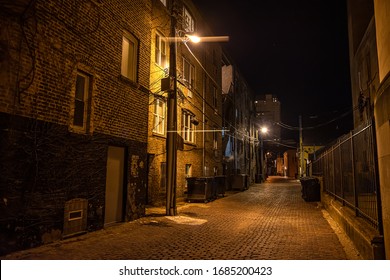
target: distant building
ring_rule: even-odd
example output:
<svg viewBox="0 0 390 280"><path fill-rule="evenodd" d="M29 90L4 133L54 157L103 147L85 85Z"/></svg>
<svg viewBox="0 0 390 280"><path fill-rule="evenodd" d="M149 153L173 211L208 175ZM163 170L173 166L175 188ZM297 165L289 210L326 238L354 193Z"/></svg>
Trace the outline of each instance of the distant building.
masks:
<svg viewBox="0 0 390 280"><path fill-rule="evenodd" d="M283 155L284 157L283 161L284 165L283 170L284 168L284 176L290 177L292 178L296 178L298 174L298 164L297 151L292 149L288 149L290 150L285 151Z"/></svg>
<svg viewBox="0 0 390 280"><path fill-rule="evenodd" d="M276 141L280 141L281 137L281 127L276 123L280 123L281 119L281 103L275 95L268 94L256 97L255 102L255 113L258 129L263 126L267 127L268 131L267 135L264 135L264 138Z"/></svg>
<svg viewBox="0 0 390 280"><path fill-rule="evenodd" d="M258 156L257 152L259 147L257 129L255 126L253 114L254 112L253 104L254 98L254 93L245 80L234 61L225 53L223 58L222 71L223 114L224 124L223 122L224 132L223 137L224 159L224 174L228 176L239 174L246 174L249 178L249 183L254 182L255 176L260 170L257 170Z"/></svg>

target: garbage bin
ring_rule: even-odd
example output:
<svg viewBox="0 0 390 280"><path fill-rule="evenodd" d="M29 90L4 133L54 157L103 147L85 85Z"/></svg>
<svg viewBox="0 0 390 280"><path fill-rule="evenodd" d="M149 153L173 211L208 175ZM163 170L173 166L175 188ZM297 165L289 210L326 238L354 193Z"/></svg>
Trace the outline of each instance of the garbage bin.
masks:
<svg viewBox="0 0 390 280"><path fill-rule="evenodd" d="M214 177L214 181L216 189L216 195L217 197L222 196L222 198L225 194L226 189L226 185L227 181L226 180L226 176L224 175L219 175L221 176L216 176Z"/></svg>
<svg viewBox="0 0 390 280"><path fill-rule="evenodd" d="M302 191L302 197L305 201L310 202L319 201L321 200L320 187L320 183L318 179L319 178L311 177L304 177L300 179L300 180L302 188L301 193Z"/></svg>
<svg viewBox="0 0 390 280"><path fill-rule="evenodd" d="M248 189L249 182L248 181L248 175L246 174L234 174L236 175L232 175L232 180L231 182L233 191L234 190L238 190L243 191L247 189Z"/></svg>
<svg viewBox="0 0 390 280"><path fill-rule="evenodd" d="M215 198L215 192L216 194L215 188L216 188L213 177L188 177L187 180L187 201L190 202L194 202L198 201L207 202Z"/></svg>

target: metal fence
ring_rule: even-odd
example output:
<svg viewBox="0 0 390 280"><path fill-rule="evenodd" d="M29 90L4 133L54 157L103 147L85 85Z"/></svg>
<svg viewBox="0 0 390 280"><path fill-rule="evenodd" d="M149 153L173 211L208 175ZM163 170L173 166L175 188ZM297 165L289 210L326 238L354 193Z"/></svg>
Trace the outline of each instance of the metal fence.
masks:
<svg viewBox="0 0 390 280"><path fill-rule="evenodd" d="M359 127L337 140L337 142L320 153L316 160L311 163L312 176L321 176L323 180L324 191L335 197L345 205L354 209L356 215L365 219L375 228L381 231L380 206L379 186L377 176L377 166L374 124L370 122Z"/></svg>

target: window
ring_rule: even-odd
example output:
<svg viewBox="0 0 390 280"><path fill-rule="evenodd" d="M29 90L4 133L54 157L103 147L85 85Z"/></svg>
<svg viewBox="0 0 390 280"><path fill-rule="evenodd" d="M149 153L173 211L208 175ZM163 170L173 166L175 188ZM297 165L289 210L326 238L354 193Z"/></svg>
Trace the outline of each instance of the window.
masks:
<svg viewBox="0 0 390 280"><path fill-rule="evenodd" d="M184 26L184 30L189 33L191 33L195 31L194 25L194 20L192 16L188 10L184 7L183 12Z"/></svg>
<svg viewBox="0 0 390 280"><path fill-rule="evenodd" d="M78 72L76 77L76 81L74 97L74 104L73 119L72 123L74 129L79 130L86 132L88 127L88 123L90 118L90 107L89 109L90 104L89 100L90 94L90 77L82 72Z"/></svg>
<svg viewBox="0 0 390 280"><path fill-rule="evenodd" d="M166 101L160 98L156 98L155 101L154 111L154 115L153 132L156 133L163 135L165 134L165 115Z"/></svg>
<svg viewBox="0 0 390 280"><path fill-rule="evenodd" d="M136 80L137 73L138 55L138 42L135 37L129 34L127 34L123 36L122 45L122 56L121 75L135 82Z"/></svg>
<svg viewBox="0 0 390 280"><path fill-rule="evenodd" d="M216 111L217 111L218 107L218 94L217 89L214 85L213 87L213 106Z"/></svg>
<svg viewBox="0 0 390 280"><path fill-rule="evenodd" d="M159 34L156 34L155 43L155 63L161 67L164 68L166 68L167 64L167 44L166 39Z"/></svg>
<svg viewBox="0 0 390 280"><path fill-rule="evenodd" d="M185 141L194 143L195 142L194 131L195 127L193 123L194 117L194 115L187 111L182 110L182 136L184 140Z"/></svg>
<svg viewBox="0 0 390 280"><path fill-rule="evenodd" d="M188 60L183 57L183 71L182 69L184 83L191 89L192 88L194 88L195 72L195 68ZM190 96L190 92L191 92L191 96L188 97L192 97L192 92L190 91L188 91Z"/></svg>
<svg viewBox="0 0 390 280"><path fill-rule="evenodd" d="M214 150L218 149L218 133L216 129L217 128L214 128L213 133L213 148Z"/></svg>
<svg viewBox="0 0 390 280"><path fill-rule="evenodd" d="M186 164L185 167L185 176L187 177L191 177L192 175L192 165L190 164Z"/></svg>

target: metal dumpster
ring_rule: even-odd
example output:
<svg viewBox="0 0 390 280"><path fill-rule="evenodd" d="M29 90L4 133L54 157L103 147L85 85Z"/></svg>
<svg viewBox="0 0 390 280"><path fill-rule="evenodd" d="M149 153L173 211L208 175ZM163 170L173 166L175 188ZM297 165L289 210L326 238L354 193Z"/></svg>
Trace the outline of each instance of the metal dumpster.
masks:
<svg viewBox="0 0 390 280"><path fill-rule="evenodd" d="M187 201L190 202L208 202L214 199L215 199L216 193L216 186L214 182L214 178L212 177L188 177L187 180Z"/></svg>
<svg viewBox="0 0 390 280"><path fill-rule="evenodd" d="M247 174L234 174L236 175L231 175L231 185L233 190L238 190L243 191L249 188L248 176L249 177Z"/></svg>
<svg viewBox="0 0 390 280"><path fill-rule="evenodd" d="M320 184L318 178L312 177L304 177L300 179L300 180L302 188L301 192L302 194L302 198L306 201L308 202L321 201Z"/></svg>
<svg viewBox="0 0 390 280"><path fill-rule="evenodd" d="M214 180L216 193L216 197L223 197L225 194L226 189L227 185L226 175L220 175L218 176L214 176Z"/></svg>

